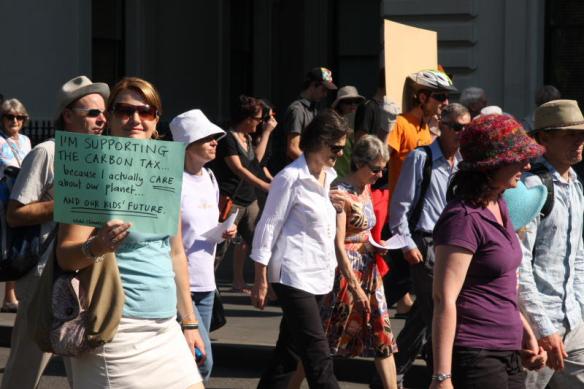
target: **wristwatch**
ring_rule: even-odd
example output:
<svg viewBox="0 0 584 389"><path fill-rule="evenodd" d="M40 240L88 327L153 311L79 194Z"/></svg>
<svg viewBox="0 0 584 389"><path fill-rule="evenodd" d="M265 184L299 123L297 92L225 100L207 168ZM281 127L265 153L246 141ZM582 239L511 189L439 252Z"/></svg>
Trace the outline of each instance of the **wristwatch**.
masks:
<svg viewBox="0 0 584 389"><path fill-rule="evenodd" d="M432 375L431 379L434 381L440 382L440 383L445 381L451 378L452 375L449 373L439 373Z"/></svg>
<svg viewBox="0 0 584 389"><path fill-rule="evenodd" d="M84 256L94 261L94 263L98 263L104 260L104 255L98 256L94 255L91 251L90 246L93 241L96 238L93 236L89 238L81 245L81 250Z"/></svg>

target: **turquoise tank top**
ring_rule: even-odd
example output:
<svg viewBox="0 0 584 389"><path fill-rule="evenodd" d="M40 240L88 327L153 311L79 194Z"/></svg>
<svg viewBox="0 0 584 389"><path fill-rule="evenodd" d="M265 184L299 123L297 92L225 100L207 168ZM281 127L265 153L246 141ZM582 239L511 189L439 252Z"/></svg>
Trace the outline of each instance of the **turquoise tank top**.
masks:
<svg viewBox="0 0 584 389"><path fill-rule="evenodd" d="M175 279L172 263L170 241L169 236L139 233L132 231L118 249L116 255L125 296L123 312L124 317L155 319L170 318L176 315L177 303Z"/></svg>

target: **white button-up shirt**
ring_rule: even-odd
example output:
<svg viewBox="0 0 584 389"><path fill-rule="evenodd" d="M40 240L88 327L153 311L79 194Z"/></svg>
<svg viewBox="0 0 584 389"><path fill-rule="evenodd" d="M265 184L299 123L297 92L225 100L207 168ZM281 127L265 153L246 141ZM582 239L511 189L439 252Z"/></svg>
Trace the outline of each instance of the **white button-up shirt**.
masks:
<svg viewBox="0 0 584 389"><path fill-rule="evenodd" d="M256 227L251 255L254 261L268 266L268 278L270 282L279 283L317 295L326 294L332 290L336 265L334 241L336 230L336 212L329 198L330 183L336 178L336 172L331 168L326 169L326 175L324 187L310 174L304 155L300 157L281 171L273 180L261 218Z"/></svg>

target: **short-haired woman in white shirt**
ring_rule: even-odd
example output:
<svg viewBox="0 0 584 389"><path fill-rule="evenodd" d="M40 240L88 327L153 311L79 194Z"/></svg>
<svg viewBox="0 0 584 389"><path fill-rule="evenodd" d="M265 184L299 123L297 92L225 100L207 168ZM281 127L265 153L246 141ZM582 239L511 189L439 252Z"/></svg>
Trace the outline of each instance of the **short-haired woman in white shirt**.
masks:
<svg viewBox="0 0 584 389"><path fill-rule="evenodd" d="M344 119L331 109L318 114L303 132L300 144L304 154L285 168L274 178L262 216L255 232L251 257L255 262L255 281L252 293L252 303L260 309L264 307L268 285L268 277L282 307L283 317L274 357L261 379L258 388L286 388L291 377L296 369L299 355L305 369L306 377L310 387L327 388L339 388L333 370L333 365L327 340L321 322L319 304L323 296L332 290L336 264L334 241L336 229L336 211L330 199L330 184L337 177L333 166L344 148L348 128Z"/></svg>
<svg viewBox="0 0 584 389"><path fill-rule="evenodd" d="M218 140L225 136L225 131L210 121L200 109L193 109L179 115L172 120L169 125L174 140L186 144L185 162L181 198L181 219L183 243L188 260L190 290L194 310L200 324L199 331L205 344L206 358L199 363L199 370L205 381L210 378L213 365L212 349L209 335L216 287L214 269L216 242L203 238L202 234L217 226L219 218L219 188L216 177L211 170L203 166L215 159ZM224 233L224 238L234 238L237 232L236 226L233 226Z"/></svg>

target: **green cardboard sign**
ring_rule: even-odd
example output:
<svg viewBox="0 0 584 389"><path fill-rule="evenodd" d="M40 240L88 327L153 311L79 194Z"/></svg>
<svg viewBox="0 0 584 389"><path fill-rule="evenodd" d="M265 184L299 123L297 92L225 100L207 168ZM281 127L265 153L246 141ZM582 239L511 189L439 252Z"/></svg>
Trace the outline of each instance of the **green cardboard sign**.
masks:
<svg viewBox="0 0 584 389"><path fill-rule="evenodd" d="M54 220L61 223L77 224L100 227L110 220L119 219L133 224L132 229L145 233L176 235L178 227L185 148L184 143L150 140L141 140L119 137L90 135L59 131L55 135L55 172L54 185L55 199Z"/></svg>

